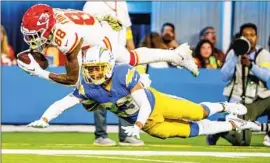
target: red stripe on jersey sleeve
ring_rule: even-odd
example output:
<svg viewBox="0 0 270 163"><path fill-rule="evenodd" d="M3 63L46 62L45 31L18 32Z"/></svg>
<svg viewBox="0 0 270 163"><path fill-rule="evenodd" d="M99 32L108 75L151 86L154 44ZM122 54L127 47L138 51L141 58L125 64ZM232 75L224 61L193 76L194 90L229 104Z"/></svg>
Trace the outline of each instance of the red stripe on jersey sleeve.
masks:
<svg viewBox="0 0 270 163"><path fill-rule="evenodd" d="M133 66L135 66L137 63L137 57L135 53L135 51L130 51L130 60L129 64Z"/></svg>

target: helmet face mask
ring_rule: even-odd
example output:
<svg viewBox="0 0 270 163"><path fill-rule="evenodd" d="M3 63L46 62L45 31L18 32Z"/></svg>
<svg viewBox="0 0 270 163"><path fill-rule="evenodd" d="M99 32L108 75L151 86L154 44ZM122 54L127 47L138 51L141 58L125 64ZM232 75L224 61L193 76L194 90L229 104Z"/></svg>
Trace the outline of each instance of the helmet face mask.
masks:
<svg viewBox="0 0 270 163"><path fill-rule="evenodd" d="M102 84L112 77L113 70L115 63L114 55L108 50L100 46L94 46L88 50L83 59L82 68L81 66L82 72L81 70L84 79L86 83L91 84L100 85Z"/></svg>
<svg viewBox="0 0 270 163"><path fill-rule="evenodd" d="M40 31L29 33L31 32L27 33L24 33L24 40L30 47L30 49L36 49L40 47L46 43L48 39L43 37L43 35L45 31L46 30L42 29Z"/></svg>
<svg viewBox="0 0 270 163"><path fill-rule="evenodd" d="M41 47L47 43L53 30L56 20L54 17L53 8L47 5L43 4L39 4L33 6L26 11L23 17L21 25L21 31L24 36L24 40L30 47L30 49L36 49Z"/></svg>
<svg viewBox="0 0 270 163"><path fill-rule="evenodd" d="M98 62L94 63L89 63L83 64L82 68L82 72L85 82L89 84L93 84L98 85L102 84L107 80L109 79L107 75L108 71L109 73L111 69L111 65L107 62Z"/></svg>

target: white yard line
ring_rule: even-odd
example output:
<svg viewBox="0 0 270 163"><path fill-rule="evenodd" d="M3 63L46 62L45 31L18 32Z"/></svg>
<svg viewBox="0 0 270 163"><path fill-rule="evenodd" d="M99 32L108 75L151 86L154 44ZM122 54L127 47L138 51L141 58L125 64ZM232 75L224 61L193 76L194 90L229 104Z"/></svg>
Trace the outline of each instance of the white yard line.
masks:
<svg viewBox="0 0 270 163"><path fill-rule="evenodd" d="M95 126L93 125L51 125L47 128L35 128L27 127L27 125L1 125L1 131L4 132L88 132L92 133L95 132ZM118 133L119 130L118 125L107 125L107 132L110 133ZM263 132L255 132L252 134L266 134ZM141 133L144 133L142 130Z"/></svg>
<svg viewBox="0 0 270 163"><path fill-rule="evenodd" d="M225 157L270 157L270 153L265 153L245 152L203 152L183 151L131 151L111 150L42 150L22 149L2 149L2 154L30 154L51 155L111 155L132 156L198 156Z"/></svg>
<svg viewBox="0 0 270 163"><path fill-rule="evenodd" d="M91 133L95 132L95 126L93 125L51 125L47 128L35 128L27 127L27 125L2 125L1 127L1 131L4 132L91 132ZM107 132L110 133L118 133L118 125L108 125L107 128Z"/></svg>
<svg viewBox="0 0 270 163"><path fill-rule="evenodd" d="M129 160L138 161L151 162L155 162L170 163L199 163L197 162L187 162L177 161L161 160L145 159L136 158L124 157L118 157L102 156L97 156L81 155L74 155L77 157L89 157L93 158L108 159L123 160Z"/></svg>

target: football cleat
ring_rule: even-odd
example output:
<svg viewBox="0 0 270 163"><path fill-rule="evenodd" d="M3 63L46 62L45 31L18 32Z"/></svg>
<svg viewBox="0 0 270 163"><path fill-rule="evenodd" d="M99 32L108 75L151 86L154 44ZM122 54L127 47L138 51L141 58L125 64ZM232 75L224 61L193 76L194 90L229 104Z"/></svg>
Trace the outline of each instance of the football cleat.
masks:
<svg viewBox="0 0 270 163"><path fill-rule="evenodd" d="M247 109L243 104L239 103L233 103L223 102L225 103L220 103L223 105L224 109L224 111L230 113L230 114L239 115L245 115L247 113Z"/></svg>
<svg viewBox="0 0 270 163"><path fill-rule="evenodd" d="M247 121L244 120L239 118L235 115L231 114L228 114L226 117L226 121L233 123L235 126L237 131L242 130L249 129L249 126L247 125Z"/></svg>
<svg viewBox="0 0 270 163"><path fill-rule="evenodd" d="M261 123L260 123L256 121L247 121L247 127L252 131L258 131L256 132L261 131L262 128Z"/></svg>
<svg viewBox="0 0 270 163"><path fill-rule="evenodd" d="M199 72L198 67L194 60L192 56L192 50L191 50L189 45L187 44L189 43L185 43L180 45L175 49L175 51L179 57L179 61L177 63L178 66L183 67L192 72L194 76L198 76Z"/></svg>
<svg viewBox="0 0 270 163"><path fill-rule="evenodd" d="M269 146L270 148L270 136L268 135L267 134L264 138L263 144L266 146Z"/></svg>

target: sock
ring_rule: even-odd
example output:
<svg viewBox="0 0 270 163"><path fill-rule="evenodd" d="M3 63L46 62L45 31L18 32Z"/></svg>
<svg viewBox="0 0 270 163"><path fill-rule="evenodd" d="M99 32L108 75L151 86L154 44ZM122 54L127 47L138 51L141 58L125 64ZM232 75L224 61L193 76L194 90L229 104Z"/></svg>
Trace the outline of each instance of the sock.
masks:
<svg viewBox="0 0 270 163"><path fill-rule="evenodd" d="M189 137L194 137L199 135L199 127L198 123L195 122L191 122L190 125L190 132Z"/></svg>
<svg viewBox="0 0 270 163"><path fill-rule="evenodd" d="M178 59L178 56L174 50L155 49L148 48L137 48L139 49L135 49L136 53L137 53L139 62L138 64L144 64L156 62L172 62Z"/></svg>
<svg viewBox="0 0 270 163"><path fill-rule="evenodd" d="M221 113L216 113L212 115L207 118L208 119L212 121L225 121L226 120L226 116L230 113L223 112L219 112Z"/></svg>
<svg viewBox="0 0 270 163"><path fill-rule="evenodd" d="M209 135L225 132L231 131L233 128L231 123L226 121L212 121L205 119L203 120L197 122L197 123L199 127L199 131L198 135Z"/></svg>
<svg viewBox="0 0 270 163"><path fill-rule="evenodd" d="M267 133L270 134L270 123L261 123L261 131L269 132Z"/></svg>
<svg viewBox="0 0 270 163"><path fill-rule="evenodd" d="M204 107L204 108L208 113L208 117L218 112L222 112L224 109L223 105L219 103L218 103L203 102L199 104Z"/></svg>

